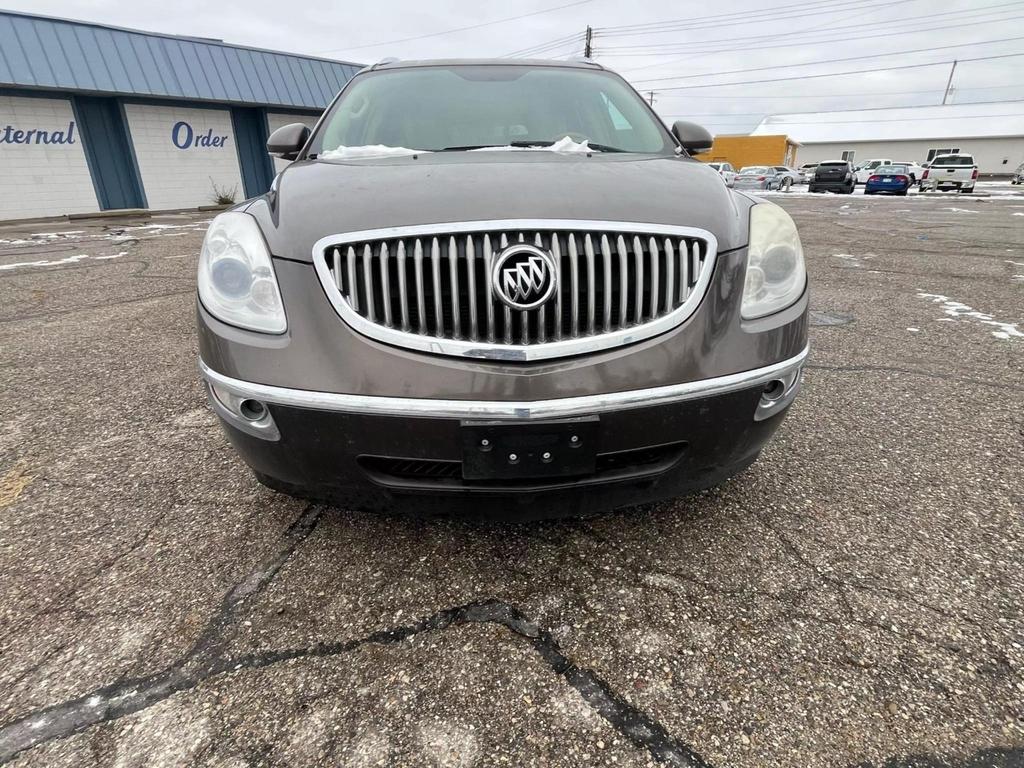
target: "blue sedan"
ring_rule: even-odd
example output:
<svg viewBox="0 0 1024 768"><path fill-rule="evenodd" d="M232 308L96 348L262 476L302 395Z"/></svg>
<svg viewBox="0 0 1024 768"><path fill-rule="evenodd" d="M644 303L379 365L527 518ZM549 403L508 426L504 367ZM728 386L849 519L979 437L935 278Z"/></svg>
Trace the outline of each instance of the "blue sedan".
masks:
<svg viewBox="0 0 1024 768"><path fill-rule="evenodd" d="M907 196L909 188L913 185L913 179L909 166L894 164L877 168L867 180L865 184L865 194L888 193Z"/></svg>

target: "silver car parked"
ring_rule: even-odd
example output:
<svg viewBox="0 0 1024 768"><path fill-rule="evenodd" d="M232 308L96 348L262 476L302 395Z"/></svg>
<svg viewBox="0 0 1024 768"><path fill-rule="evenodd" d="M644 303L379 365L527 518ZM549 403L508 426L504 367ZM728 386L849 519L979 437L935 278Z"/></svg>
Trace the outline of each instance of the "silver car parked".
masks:
<svg viewBox="0 0 1024 768"><path fill-rule="evenodd" d="M773 166L748 166L741 169L736 178L734 186L737 189L768 190L775 190L780 189L783 183L783 178Z"/></svg>

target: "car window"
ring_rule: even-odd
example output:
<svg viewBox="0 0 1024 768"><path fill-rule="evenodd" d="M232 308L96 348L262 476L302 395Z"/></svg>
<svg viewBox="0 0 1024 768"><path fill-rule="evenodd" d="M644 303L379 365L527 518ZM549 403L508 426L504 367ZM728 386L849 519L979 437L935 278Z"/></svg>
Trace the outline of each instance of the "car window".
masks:
<svg viewBox="0 0 1024 768"><path fill-rule="evenodd" d="M844 162L823 162L816 167L821 168L826 168L830 169L843 168L843 169L848 168L848 163Z"/></svg>
<svg viewBox="0 0 1024 768"><path fill-rule="evenodd" d="M759 174L764 175L769 173L774 174L774 169L763 166L749 166L741 169L740 174Z"/></svg>
<svg viewBox="0 0 1024 768"><path fill-rule="evenodd" d="M932 167L968 165L974 165L974 161L973 156L963 155L946 155L935 157L932 162Z"/></svg>
<svg viewBox="0 0 1024 768"><path fill-rule="evenodd" d="M906 165L892 164L890 165L884 166L878 169L879 173L887 175L895 175L906 174L909 170Z"/></svg>
<svg viewBox="0 0 1024 768"><path fill-rule="evenodd" d="M675 145L664 126L653 116L645 103L621 78L608 72L579 68L508 65L455 65L385 69L367 72L353 79L322 121L310 146L311 155L343 147L378 145L436 151L446 149L554 142L568 135L576 141L585 139L624 151L642 153L674 153Z"/></svg>

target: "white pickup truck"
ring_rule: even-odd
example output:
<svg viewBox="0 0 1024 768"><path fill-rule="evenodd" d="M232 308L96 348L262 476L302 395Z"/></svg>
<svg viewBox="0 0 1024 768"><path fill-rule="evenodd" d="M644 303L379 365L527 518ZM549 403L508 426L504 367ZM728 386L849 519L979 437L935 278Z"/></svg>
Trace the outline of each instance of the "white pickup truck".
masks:
<svg viewBox="0 0 1024 768"><path fill-rule="evenodd" d="M944 189L956 189L962 192L973 192L978 176L978 169L973 156L964 154L936 155L920 177L920 188L922 192Z"/></svg>
<svg viewBox="0 0 1024 768"><path fill-rule="evenodd" d="M874 173L876 169L884 165L890 165L894 162L890 159L871 159L863 162L856 167L855 174L855 181L858 185L866 183L869 177Z"/></svg>

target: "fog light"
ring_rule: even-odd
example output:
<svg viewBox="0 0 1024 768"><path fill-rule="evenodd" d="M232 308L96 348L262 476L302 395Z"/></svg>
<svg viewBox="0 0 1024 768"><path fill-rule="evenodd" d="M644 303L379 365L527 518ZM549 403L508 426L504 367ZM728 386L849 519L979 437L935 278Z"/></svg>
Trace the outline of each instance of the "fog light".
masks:
<svg viewBox="0 0 1024 768"><path fill-rule="evenodd" d="M774 380L765 385L763 392L764 399L771 401L777 400L785 394L787 388L785 383L781 380Z"/></svg>
<svg viewBox="0 0 1024 768"><path fill-rule="evenodd" d="M251 421L258 421L262 419L266 416L267 412L266 406L262 402L251 399L243 399L238 406L238 410L241 416Z"/></svg>

